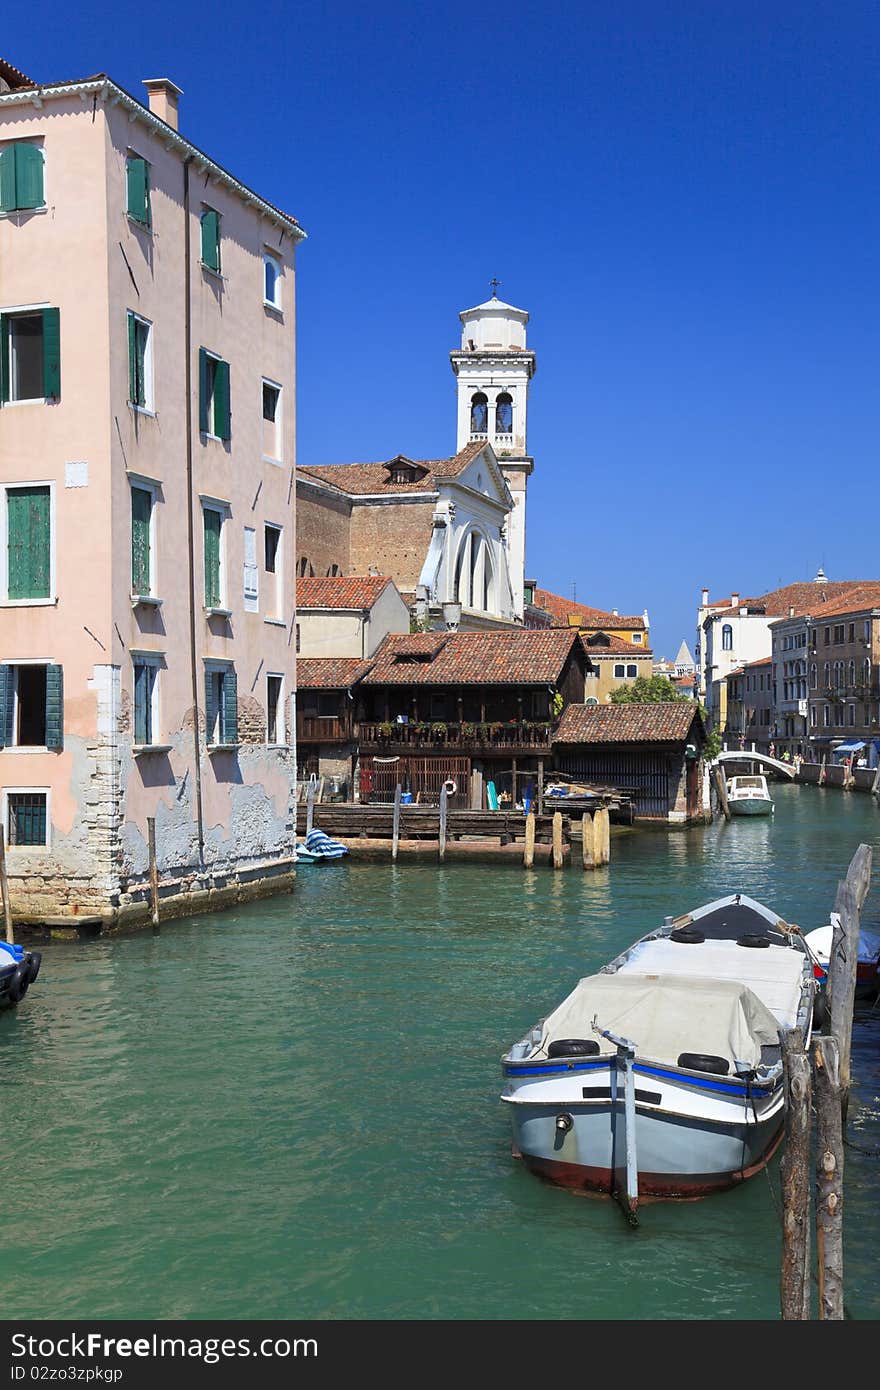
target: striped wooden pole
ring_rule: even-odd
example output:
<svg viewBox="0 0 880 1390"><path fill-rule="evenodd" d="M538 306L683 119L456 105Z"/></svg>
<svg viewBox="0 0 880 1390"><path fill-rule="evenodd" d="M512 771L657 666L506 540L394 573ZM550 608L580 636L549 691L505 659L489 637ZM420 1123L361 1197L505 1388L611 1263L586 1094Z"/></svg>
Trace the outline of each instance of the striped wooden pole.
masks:
<svg viewBox="0 0 880 1390"><path fill-rule="evenodd" d="M398 857L398 853L400 829L401 804L402 788L401 783L397 782L395 791L393 817L392 856L392 861L395 862Z"/></svg>
<svg viewBox="0 0 880 1390"><path fill-rule="evenodd" d="M594 869L595 865L594 834L593 818L585 810L581 824L582 860L582 870Z"/></svg>
<svg viewBox="0 0 880 1390"><path fill-rule="evenodd" d="M525 868L529 869L533 867L534 862L536 823L534 812L529 812L526 817L525 832L525 843L523 863Z"/></svg>
<svg viewBox="0 0 880 1390"><path fill-rule="evenodd" d="M562 816L561 812L557 811L553 813L552 828L552 867L557 870L563 867L562 821Z"/></svg>
<svg viewBox="0 0 880 1390"><path fill-rule="evenodd" d="M440 864L444 862L446 849L447 830L448 791L445 783L441 788L440 799L439 832L438 855Z"/></svg>
<svg viewBox="0 0 880 1390"><path fill-rule="evenodd" d="M6 865L5 846L5 828L0 824L0 893L2 893L6 940L10 944L14 944L14 935Z"/></svg>

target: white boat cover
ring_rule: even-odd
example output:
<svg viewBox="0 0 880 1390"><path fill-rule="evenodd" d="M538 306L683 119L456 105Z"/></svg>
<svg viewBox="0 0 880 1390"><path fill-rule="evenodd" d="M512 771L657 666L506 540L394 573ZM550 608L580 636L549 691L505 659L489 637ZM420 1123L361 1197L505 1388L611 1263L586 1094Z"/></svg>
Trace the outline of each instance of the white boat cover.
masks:
<svg viewBox="0 0 880 1390"><path fill-rule="evenodd" d="M805 936L805 941L822 963L827 964L829 960L837 914L832 914L832 921L827 925L813 930ZM880 960L880 934L866 930L859 930L858 962L869 963Z"/></svg>
<svg viewBox="0 0 880 1390"><path fill-rule="evenodd" d="M736 1060L753 1067L761 1061L760 1047L779 1045L779 1031L775 1017L750 990L740 982L615 973L585 977L555 1011L545 1019L538 1055L546 1054L550 1041L568 1039L593 1039L599 1043L601 1054L616 1053L616 1046L593 1031L592 1021L633 1042L639 1056L675 1066L680 1054L686 1052L723 1057L733 1066Z"/></svg>
<svg viewBox="0 0 880 1390"><path fill-rule="evenodd" d="M731 980L748 986L785 1028L794 1028L800 1004L804 963L804 953L789 947L773 945L762 949L739 946L736 941L707 938L703 943L678 943L666 936L636 944L627 962L621 968L621 973L656 974Z"/></svg>

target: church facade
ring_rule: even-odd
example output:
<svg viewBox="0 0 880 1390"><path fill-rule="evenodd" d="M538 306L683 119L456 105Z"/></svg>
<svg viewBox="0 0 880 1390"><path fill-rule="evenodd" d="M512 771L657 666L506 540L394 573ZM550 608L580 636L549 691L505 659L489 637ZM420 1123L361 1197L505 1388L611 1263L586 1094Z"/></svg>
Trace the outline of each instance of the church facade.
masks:
<svg viewBox="0 0 880 1390"><path fill-rule="evenodd" d="M521 625L524 605L526 483L534 465L525 448L528 386L535 369L534 354L526 349L527 312L493 299L461 313L462 345L449 355L458 383L457 453L445 459L421 460L400 454L384 462L301 467L297 469L297 576L305 578L381 574L393 578L419 627L478 629Z"/></svg>

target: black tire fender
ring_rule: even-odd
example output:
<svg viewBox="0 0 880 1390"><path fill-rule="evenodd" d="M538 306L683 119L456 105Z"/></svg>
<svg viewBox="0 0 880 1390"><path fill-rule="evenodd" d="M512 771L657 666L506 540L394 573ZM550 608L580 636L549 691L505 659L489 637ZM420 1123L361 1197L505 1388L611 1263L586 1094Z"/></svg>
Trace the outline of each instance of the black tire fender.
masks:
<svg viewBox="0 0 880 1390"><path fill-rule="evenodd" d="M672 931L669 935L669 939L676 942L684 944L700 944L705 941L705 937L704 933L695 928L688 927L684 927Z"/></svg>
<svg viewBox="0 0 880 1390"><path fill-rule="evenodd" d="M39 974L42 958L42 952L30 952L28 959L30 968L29 983L34 983Z"/></svg>
<svg viewBox="0 0 880 1390"><path fill-rule="evenodd" d="M698 1071L715 1075L728 1075L730 1068L728 1060L714 1055L690 1053L685 1052L679 1055L677 1065L688 1070Z"/></svg>
<svg viewBox="0 0 880 1390"><path fill-rule="evenodd" d="M594 1056L598 1055L600 1051L599 1043L595 1040L577 1039L567 1039L565 1040L553 1040L548 1046L547 1053L549 1057Z"/></svg>
<svg viewBox="0 0 880 1390"><path fill-rule="evenodd" d="M22 961L17 967L9 982L8 989L8 998L12 1004L17 1004L26 995L30 982L30 967L28 962Z"/></svg>
<svg viewBox="0 0 880 1390"><path fill-rule="evenodd" d="M759 934L745 934L737 939L737 945L750 948L768 948L770 944L769 938Z"/></svg>

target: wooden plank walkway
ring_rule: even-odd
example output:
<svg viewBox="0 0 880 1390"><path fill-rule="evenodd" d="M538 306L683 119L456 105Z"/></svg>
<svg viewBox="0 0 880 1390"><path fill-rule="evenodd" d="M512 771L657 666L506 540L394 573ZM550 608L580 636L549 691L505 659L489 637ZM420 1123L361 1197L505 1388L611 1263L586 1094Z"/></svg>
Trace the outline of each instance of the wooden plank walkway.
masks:
<svg viewBox="0 0 880 1390"><path fill-rule="evenodd" d="M394 806L353 805L346 803L323 803L314 805L313 823L330 836L344 840L360 838L393 840L394 831ZM473 811L448 809L447 814L447 839L457 840L464 836L483 837L498 840L503 844L526 839L526 813L511 811ZM440 807L400 805L400 840L428 839L438 842L440 833ZM552 844L553 815L534 816L536 842ZM306 808L300 805L297 809L297 837L304 838L306 831ZM563 843L571 843L571 818L562 816Z"/></svg>

